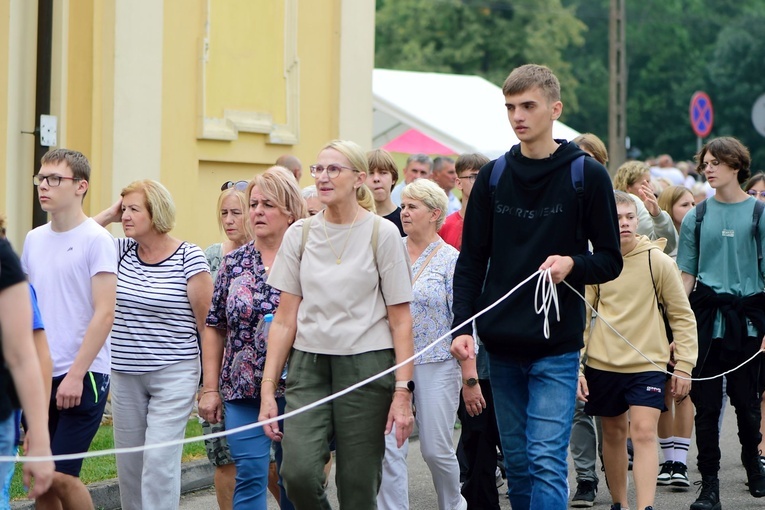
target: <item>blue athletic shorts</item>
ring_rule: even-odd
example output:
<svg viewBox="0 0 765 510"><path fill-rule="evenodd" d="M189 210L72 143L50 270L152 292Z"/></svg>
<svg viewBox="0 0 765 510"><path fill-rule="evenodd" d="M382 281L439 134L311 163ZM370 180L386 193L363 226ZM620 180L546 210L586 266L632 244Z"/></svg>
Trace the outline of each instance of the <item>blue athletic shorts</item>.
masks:
<svg viewBox="0 0 765 510"><path fill-rule="evenodd" d="M66 375L54 377L52 386L51 399L49 409L49 428L51 440L51 450L54 455L81 453L88 451L91 443L101 423L109 389L110 375L88 372L83 379L83 390L80 405L69 409L56 409L56 391ZM82 459L75 460L55 461L55 471L73 476L78 478L82 465Z"/></svg>
<svg viewBox="0 0 765 510"><path fill-rule="evenodd" d="M660 372L620 373L600 370L585 366L585 375L589 391L588 402L586 402L584 410L586 414L594 416L611 417L619 416L628 410L630 406L640 406L658 409L663 412L667 410L664 403L664 396L666 377L664 373Z"/></svg>

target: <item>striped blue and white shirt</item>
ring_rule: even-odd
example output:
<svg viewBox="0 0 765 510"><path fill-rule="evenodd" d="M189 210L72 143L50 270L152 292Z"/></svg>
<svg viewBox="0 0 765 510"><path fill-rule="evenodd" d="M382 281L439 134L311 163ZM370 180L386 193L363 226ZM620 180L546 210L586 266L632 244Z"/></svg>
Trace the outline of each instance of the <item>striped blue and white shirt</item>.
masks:
<svg viewBox="0 0 765 510"><path fill-rule="evenodd" d="M112 370L134 374L155 371L174 363L197 358L199 354L196 322L187 292L187 282L193 276L204 271L209 272L209 267L203 251L195 245L185 242L168 258L156 264L147 264L139 259L137 251L138 245L133 239L116 239L119 258L116 311L112 332Z"/></svg>

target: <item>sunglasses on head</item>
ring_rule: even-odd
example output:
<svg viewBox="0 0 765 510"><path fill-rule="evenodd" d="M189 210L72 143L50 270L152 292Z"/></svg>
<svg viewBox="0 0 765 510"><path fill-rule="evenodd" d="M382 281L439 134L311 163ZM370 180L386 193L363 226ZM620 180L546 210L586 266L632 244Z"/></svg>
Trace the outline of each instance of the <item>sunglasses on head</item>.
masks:
<svg viewBox="0 0 765 510"><path fill-rule="evenodd" d="M234 188L239 191L246 191L247 187L249 183L247 181L238 181L228 181L224 183L221 187L221 192L229 189Z"/></svg>

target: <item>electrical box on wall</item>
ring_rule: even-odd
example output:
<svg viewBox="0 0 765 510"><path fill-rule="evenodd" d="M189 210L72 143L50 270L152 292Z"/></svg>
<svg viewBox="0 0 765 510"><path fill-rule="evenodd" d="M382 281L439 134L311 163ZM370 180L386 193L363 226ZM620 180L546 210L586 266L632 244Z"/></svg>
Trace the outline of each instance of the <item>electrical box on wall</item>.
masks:
<svg viewBox="0 0 765 510"><path fill-rule="evenodd" d="M49 115L40 115L40 143L42 146L51 147L56 146L57 142L57 117Z"/></svg>

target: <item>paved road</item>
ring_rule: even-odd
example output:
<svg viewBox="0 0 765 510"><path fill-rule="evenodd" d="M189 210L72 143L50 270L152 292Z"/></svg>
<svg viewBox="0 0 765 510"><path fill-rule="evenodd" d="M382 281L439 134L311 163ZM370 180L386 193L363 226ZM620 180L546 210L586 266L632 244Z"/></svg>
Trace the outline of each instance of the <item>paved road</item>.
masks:
<svg viewBox="0 0 765 510"><path fill-rule="evenodd" d="M740 449L736 433L735 414L732 408L728 407L726 411L722 442L723 457L721 475L722 502L724 510L752 510L765 508L765 498L759 499L752 498L748 493L744 484L745 472L739 461ZM437 510L436 499L429 472L420 455L418 442L414 440L410 446L409 455L409 467L410 509L415 510ZM696 487L692 486L688 492L676 492L668 488L658 488L655 509L660 510L687 510L696 497ZM185 510L209 510L217 508L214 492L210 490L185 495L182 499L180 509ZM595 509L608 509L610 504L610 495L603 485L596 499ZM696 454L695 441L692 440L689 475L692 481L701 479L694 465ZM334 483L330 481L329 494L333 508L338 509ZM630 496L631 506L634 510L635 498L632 481L630 479ZM507 498L500 497L502 510L507 510L511 508ZM269 510L278 510L276 503L269 495ZM570 470L569 483L575 488L574 470ZM459 431L455 431L455 441L458 436ZM499 492L506 490L504 485Z"/></svg>

